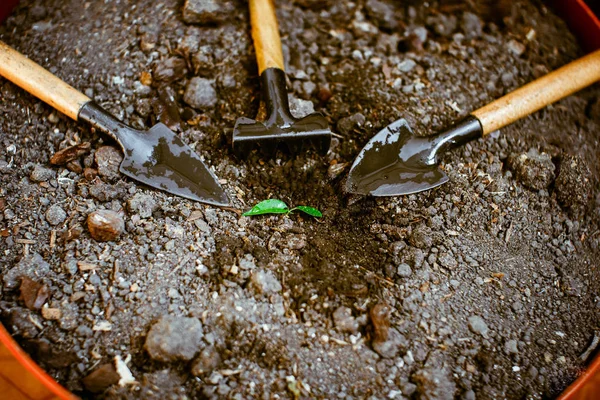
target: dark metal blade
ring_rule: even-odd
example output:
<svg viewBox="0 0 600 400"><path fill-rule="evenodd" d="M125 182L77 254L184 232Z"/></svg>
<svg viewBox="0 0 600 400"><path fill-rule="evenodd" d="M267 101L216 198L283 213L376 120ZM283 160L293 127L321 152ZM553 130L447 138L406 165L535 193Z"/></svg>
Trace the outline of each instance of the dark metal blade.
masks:
<svg viewBox="0 0 600 400"><path fill-rule="evenodd" d="M417 155L423 146L424 141L420 138L415 138L406 120L402 119L389 125L373 137L364 147L352 165L346 185L346 190L351 193L376 196L386 196L405 195L419 192L434 188L448 181L447 175L436 165L425 165L421 162L414 162L413 153Z"/></svg>
<svg viewBox="0 0 600 400"><path fill-rule="evenodd" d="M185 198L217 206L229 206L229 199L221 187L216 177L206 166L199 156L165 125L159 123L146 132L135 132L136 137L125 141L129 143L135 141L136 146L129 146L124 149L124 159L120 167L122 173L147 185Z"/></svg>

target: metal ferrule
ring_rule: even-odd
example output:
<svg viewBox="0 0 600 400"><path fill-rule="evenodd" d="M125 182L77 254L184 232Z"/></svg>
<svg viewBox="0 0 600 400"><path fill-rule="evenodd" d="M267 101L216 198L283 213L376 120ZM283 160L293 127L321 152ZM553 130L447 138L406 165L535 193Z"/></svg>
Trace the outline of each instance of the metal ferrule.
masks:
<svg viewBox="0 0 600 400"><path fill-rule="evenodd" d="M471 141L479 138L483 136L483 128L480 121L476 117L469 115L467 117L441 133L432 138L431 144L432 146L432 150L431 154L436 156L448 150L465 144Z"/></svg>
<svg viewBox="0 0 600 400"><path fill-rule="evenodd" d="M134 129L126 125L93 101L90 101L81 108L78 115L78 121L83 121L89 124L94 128L110 136L125 147L129 144L126 143L128 135L125 134L125 131L130 131Z"/></svg>

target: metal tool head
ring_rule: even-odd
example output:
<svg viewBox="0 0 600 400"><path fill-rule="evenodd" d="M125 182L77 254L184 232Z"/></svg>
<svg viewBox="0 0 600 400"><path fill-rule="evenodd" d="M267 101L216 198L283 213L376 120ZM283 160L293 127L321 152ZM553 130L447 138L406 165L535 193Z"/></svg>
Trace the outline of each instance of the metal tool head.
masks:
<svg viewBox="0 0 600 400"><path fill-rule="evenodd" d="M266 120L264 123L243 117L237 119L234 130L233 139L234 150L238 155L247 154L254 148L259 148L263 153L272 154L278 149L285 148L291 153L297 153L308 147L317 149L321 154L326 154L330 146L331 134L327 121L321 114L315 113L300 119L290 118L286 122Z"/></svg>
<svg viewBox="0 0 600 400"><path fill-rule="evenodd" d="M189 199L217 206L227 206L229 202L228 197L221 187L217 178L204 163L196 153L168 128L164 124L160 123L145 132L140 132L136 146L124 150L124 159L120 166L121 173L155 188Z"/></svg>
<svg viewBox="0 0 600 400"><path fill-rule="evenodd" d="M283 146L292 153L296 153L308 147L316 148L321 154L326 154L329 149L332 135L328 122L320 113L314 113L299 119L295 118L290 112L285 80L285 74L282 70L275 68L270 68L261 73L262 89L268 116L264 122L242 117L237 120L233 134L233 146L235 153L241 156L247 155L253 148L259 148L264 154L272 154Z"/></svg>
<svg viewBox="0 0 600 400"><path fill-rule="evenodd" d="M376 196L390 196L411 194L434 188L448 181L448 177L437 165L436 149L431 138L423 138L414 136L406 120L400 119L380 131L366 144L352 165L346 184L346 190L352 193Z"/></svg>
<svg viewBox="0 0 600 400"><path fill-rule="evenodd" d="M466 143L482 136L483 132L480 121L472 115L468 117L439 134L426 137L418 137L413 134L406 120L402 119L396 121L386 127L373 137L362 150L352 165L346 185L346 190L351 193L378 196L387 196L406 195L432 189L445 183L449 180L444 171L439 168L439 155L449 149Z"/></svg>
<svg viewBox="0 0 600 400"><path fill-rule="evenodd" d="M108 134L117 140L123 149L124 158L120 166L121 173L154 188L179 196L193 200L217 206L225 206L229 205L228 197L220 185L217 178L204 163L200 157L173 132L165 124L160 123L146 131L137 130L122 123L93 102L84 105L79 114L79 119L87 122L96 128Z"/></svg>

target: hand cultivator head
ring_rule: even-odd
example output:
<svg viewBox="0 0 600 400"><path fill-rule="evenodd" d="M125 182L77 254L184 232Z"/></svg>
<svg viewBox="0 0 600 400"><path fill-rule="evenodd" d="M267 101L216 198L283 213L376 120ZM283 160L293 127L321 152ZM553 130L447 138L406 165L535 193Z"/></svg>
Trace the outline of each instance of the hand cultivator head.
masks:
<svg viewBox="0 0 600 400"><path fill-rule="evenodd" d="M237 119L233 135L233 145L235 153L241 156L248 154L251 150L257 147L267 154L272 154L283 145L292 153L296 153L308 146L316 148L322 154L326 154L329 148L331 140L331 133L327 120L319 113L314 113L300 119L293 117L290 112L285 80L285 74L280 68L268 68L261 75L263 97L267 107L268 116L266 121L260 122L244 117Z"/></svg>

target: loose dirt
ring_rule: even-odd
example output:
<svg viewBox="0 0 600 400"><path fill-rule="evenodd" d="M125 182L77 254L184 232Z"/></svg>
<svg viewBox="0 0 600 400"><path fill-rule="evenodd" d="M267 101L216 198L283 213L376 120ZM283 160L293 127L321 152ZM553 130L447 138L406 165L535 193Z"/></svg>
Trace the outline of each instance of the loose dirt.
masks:
<svg viewBox="0 0 600 400"><path fill-rule="evenodd" d="M0 79L0 319L24 348L61 384L83 398L410 398L429 399L544 398L556 396L584 369L600 316L600 213L599 166L600 90L596 85L446 156L442 165L451 181L436 190L404 197L375 199L350 196L342 192L348 165L371 136L395 119L406 118L419 136L431 134L488 102L584 54L563 22L539 1L479 2L277 1L292 103L299 114L317 110L327 116L336 135L329 155L321 158L311 151L294 158L282 153L270 159L254 153L240 160L231 151L231 134L236 117L259 114L260 94L246 2L188 1L94 1L24 1L0 28L0 39L32 58L131 125L142 127L160 120L174 128L213 168L233 202L232 210L209 207L149 189L116 173L114 160L103 158L116 143L71 121L7 81ZM239 212L268 197L319 208L325 216L318 220L297 214L243 218ZM103 209L125 225L113 241L99 242L90 237L86 218ZM86 142L92 147L65 166L51 166L50 159L58 150ZM211 9L200 17L190 16L192 5ZM132 372L134 383L122 380L123 362Z"/></svg>

